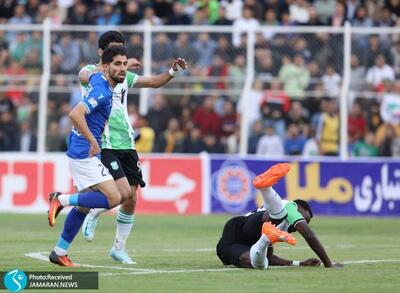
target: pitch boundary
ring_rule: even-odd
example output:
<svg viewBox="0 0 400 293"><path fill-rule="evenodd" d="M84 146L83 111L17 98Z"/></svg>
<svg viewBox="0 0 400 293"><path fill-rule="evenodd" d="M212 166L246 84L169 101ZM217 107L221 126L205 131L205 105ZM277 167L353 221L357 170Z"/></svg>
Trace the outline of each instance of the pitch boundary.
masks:
<svg viewBox="0 0 400 293"><path fill-rule="evenodd" d="M114 266L100 265L85 264L79 263L75 263L78 264L82 267L93 268L100 268L118 270L140 271L145 272L153 272L158 270L146 269L141 269L129 267ZM49 252L34 252L30 253L26 253L25 256L38 260L42 261L49 262L48 256Z"/></svg>
<svg viewBox="0 0 400 293"><path fill-rule="evenodd" d="M215 252L215 247L205 247L203 248L170 248L156 249L160 252L171 253L196 253ZM343 250L356 248L358 246L351 244L339 244L335 245L326 245L324 249L343 249ZM280 246L276 249L283 250L310 250L309 246ZM364 248L369 248L373 249L382 248L388 248L392 249L396 248L400 248L400 245L363 245ZM103 253L106 251L103 249L92 249L85 251L76 251L73 253L79 255L84 254L86 255L92 253ZM134 254L146 252L154 252L154 249L141 249L139 250L135 249L127 249L127 252Z"/></svg>
<svg viewBox="0 0 400 293"><path fill-rule="evenodd" d="M221 272L230 271L245 270L243 269L231 267L225 268L193 269L180 269L172 270L142 269L125 266L124 267L118 266L97 265L89 264L84 264L80 263L79 265L84 268L95 268L117 270L127 271L125 272L110 272L100 273L101 276L109 276L132 275L155 274L168 274L181 273L204 272ZM400 259L391 259L371 260L365 259L367 260L353 260L340 262L346 265L349 265L381 263L400 262ZM26 253L25 256L41 261L49 262L48 258L47 256L48 252L33 252L29 253ZM271 269L280 269L285 267L271 267Z"/></svg>

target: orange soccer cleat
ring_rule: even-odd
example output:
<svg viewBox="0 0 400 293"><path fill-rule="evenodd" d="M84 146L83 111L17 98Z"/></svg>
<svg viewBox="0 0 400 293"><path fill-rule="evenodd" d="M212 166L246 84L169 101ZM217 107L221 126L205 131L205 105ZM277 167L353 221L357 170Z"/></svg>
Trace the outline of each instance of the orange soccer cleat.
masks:
<svg viewBox="0 0 400 293"><path fill-rule="evenodd" d="M262 227L262 233L268 237L268 238L271 242L271 244L273 244L277 242L285 242L294 245L296 244L296 240L292 235L287 232L283 231L279 229L274 225L270 222L265 222Z"/></svg>
<svg viewBox="0 0 400 293"><path fill-rule="evenodd" d="M49 256L50 263L51 262L58 265L68 267L80 267L80 265L76 264L75 264L69 259L67 255L63 256L61 256L57 255L53 250Z"/></svg>
<svg viewBox="0 0 400 293"><path fill-rule="evenodd" d="M267 170L263 173L254 178L253 183L254 187L258 189L266 188L274 185L275 184L290 171L290 164L286 163L281 163L274 165Z"/></svg>
<svg viewBox="0 0 400 293"><path fill-rule="evenodd" d="M60 212L64 207L61 204L58 198L59 194L60 195L62 194L59 192L54 192L49 195L49 203L48 218L49 224L50 226L54 226L56 222L56 218Z"/></svg>

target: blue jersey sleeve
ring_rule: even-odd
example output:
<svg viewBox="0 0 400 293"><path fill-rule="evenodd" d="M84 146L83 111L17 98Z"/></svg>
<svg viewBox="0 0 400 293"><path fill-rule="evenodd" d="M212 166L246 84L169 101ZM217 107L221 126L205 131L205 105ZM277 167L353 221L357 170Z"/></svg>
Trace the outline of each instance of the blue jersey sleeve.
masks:
<svg viewBox="0 0 400 293"><path fill-rule="evenodd" d="M98 107L102 105L108 101L110 93L109 85L107 80L103 74L99 72L91 74L89 81L88 87L86 95L82 99L81 103L86 109L88 114L90 113Z"/></svg>

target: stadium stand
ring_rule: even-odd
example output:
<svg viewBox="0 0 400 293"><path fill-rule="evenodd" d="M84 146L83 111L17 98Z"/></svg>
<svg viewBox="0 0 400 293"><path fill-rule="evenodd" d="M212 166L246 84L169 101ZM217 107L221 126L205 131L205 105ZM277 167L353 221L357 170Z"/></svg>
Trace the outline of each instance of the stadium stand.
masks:
<svg viewBox="0 0 400 293"><path fill-rule="evenodd" d="M63 0L41 1L37 0L11 1L0 2L0 24L39 24L49 17L52 26L69 25L136 25L149 21L155 25L222 25L237 28L233 34L222 32L157 32L152 35L151 72L158 73L167 69L171 59L178 56L188 59L190 68L184 76L159 91L152 92L147 116L140 115L138 109L138 90L130 92L129 114L136 131L148 140L142 152L197 152L237 153L240 129L239 118L241 93L246 75L246 37L239 28L245 27L276 26L281 27L290 26L307 27L322 26L341 27L347 20L356 28L387 27L400 27L400 1L318 0L270 0L196 1L192 0L170 1L165 0L143 1L71 1ZM282 154L297 155L324 154L318 150L323 135L322 118L338 114L329 101L339 97L343 75L343 35L327 33L276 33L265 30L256 35L255 54L255 83L247 98L253 107L248 127L252 129L249 136L249 153L269 154L261 143L272 139L262 139L273 135L276 143L282 146ZM386 112L384 101L400 99L400 39L394 34L353 34L351 62L350 109L348 119L349 153L353 156L399 156L400 128L397 119ZM43 63L42 31L0 31L0 151L35 151L37 142L39 89ZM97 32L52 31L51 40L51 75L48 102L46 151L65 151L70 124L67 113L81 99L76 75L83 64L97 62ZM143 32L130 32L125 34L127 47L132 57L143 60ZM339 139L334 141L338 150Z"/></svg>

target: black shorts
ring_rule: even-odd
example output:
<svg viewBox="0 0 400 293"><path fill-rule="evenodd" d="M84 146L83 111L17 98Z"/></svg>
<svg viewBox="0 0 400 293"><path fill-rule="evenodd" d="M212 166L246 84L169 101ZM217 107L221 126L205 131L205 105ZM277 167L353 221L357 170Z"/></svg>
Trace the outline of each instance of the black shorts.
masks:
<svg viewBox="0 0 400 293"><path fill-rule="evenodd" d="M234 265L237 267L242 267L239 260L241 255L245 252L250 250L252 244L242 238L241 240L242 228L243 225L247 219L244 217L236 217L229 220L225 225L223 231L222 236L217 245L216 250L217 255L224 265Z"/></svg>
<svg viewBox="0 0 400 293"><path fill-rule="evenodd" d="M247 251L250 251L251 245L226 241L225 240L221 238L217 245L216 251L217 255L224 265L233 265L237 267L242 267L240 263L240 256Z"/></svg>
<svg viewBox="0 0 400 293"><path fill-rule="evenodd" d="M101 158L102 163L107 167L114 180L117 180L121 178L126 177L128 181L131 186L135 186L140 185L141 187L145 187L145 182L143 181L141 168L139 159L136 150L122 150L102 149Z"/></svg>

